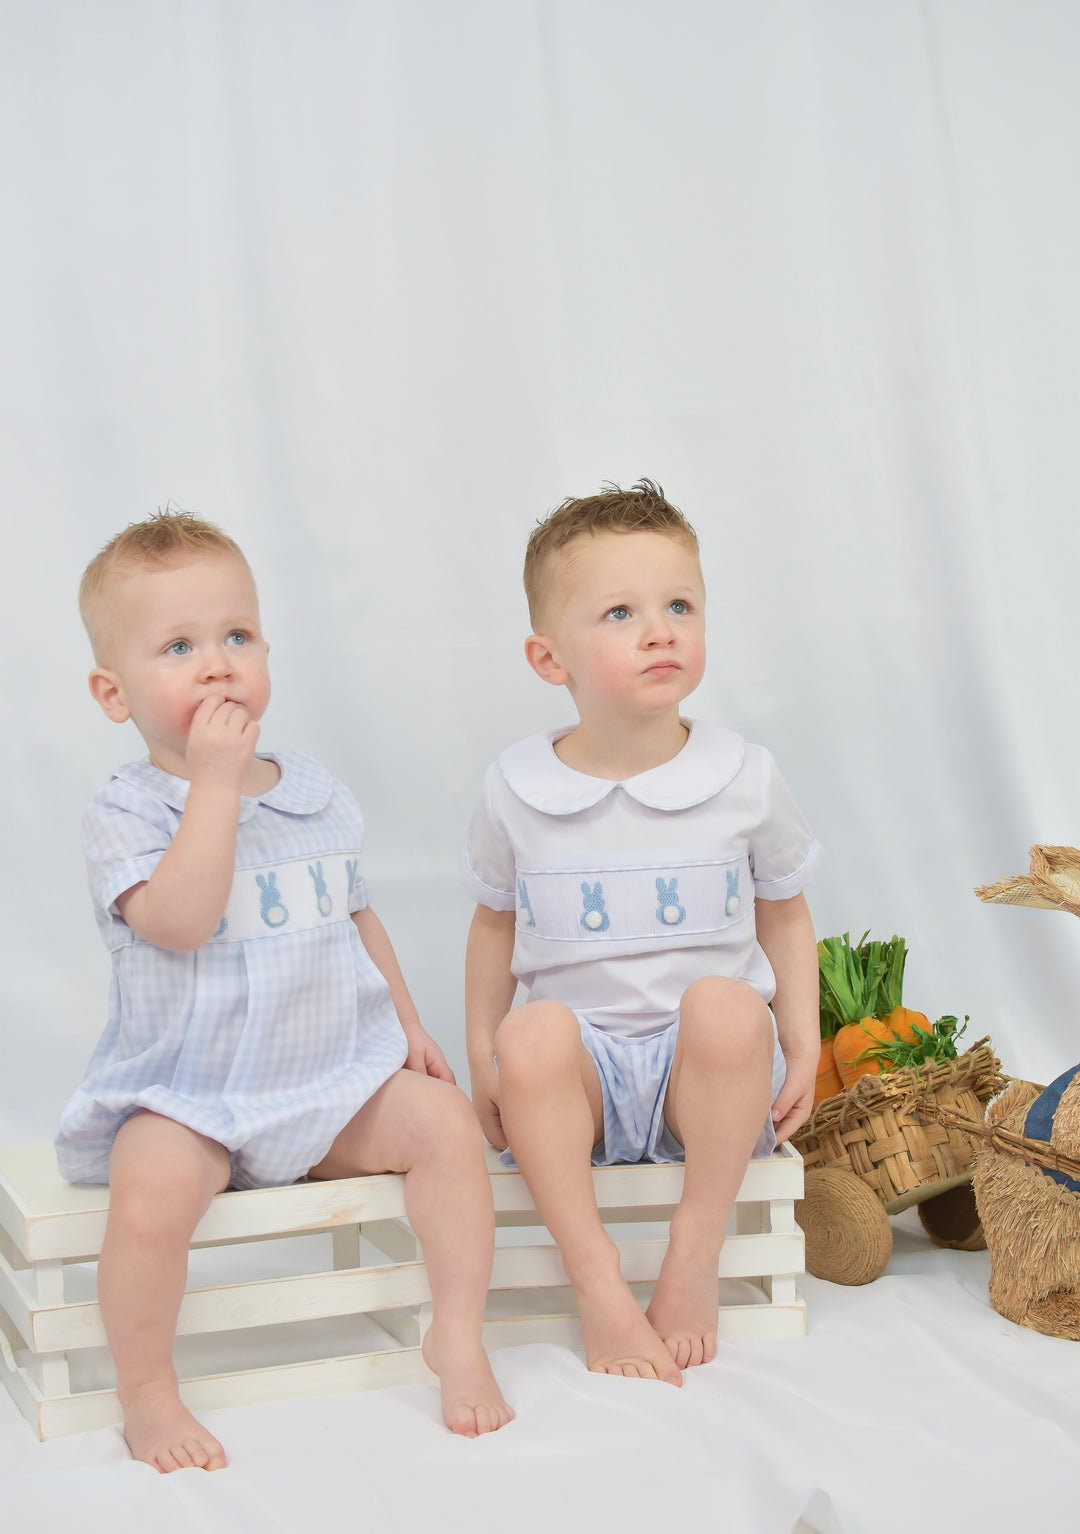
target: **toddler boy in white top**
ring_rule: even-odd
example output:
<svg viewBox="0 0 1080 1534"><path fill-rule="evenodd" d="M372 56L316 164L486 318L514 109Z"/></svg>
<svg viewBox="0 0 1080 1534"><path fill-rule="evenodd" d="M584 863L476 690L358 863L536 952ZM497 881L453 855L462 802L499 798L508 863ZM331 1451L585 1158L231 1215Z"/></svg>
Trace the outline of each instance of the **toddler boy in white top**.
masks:
<svg viewBox="0 0 1080 1534"><path fill-rule="evenodd" d="M730 1209L751 1155L766 1155L804 1121L811 1109L819 1049L815 939L803 891L821 851L767 751L724 729L680 717L679 706L698 684L704 671L704 591L695 532L658 486L645 479L631 488L566 502L534 529L526 553L525 582L534 630L525 643L528 662L543 679L570 692L580 717L576 728L526 740L504 752L489 770L465 849L465 884L477 903L467 955L467 1027L474 1103L490 1142L513 1152L575 1288L589 1369L680 1384L680 1370L714 1356L718 1310L718 1258ZM684 1190L652 1301L644 1314L620 1274L618 1252L599 1220L589 1163L683 1160ZM529 990L526 1004L510 1010L518 981Z"/></svg>

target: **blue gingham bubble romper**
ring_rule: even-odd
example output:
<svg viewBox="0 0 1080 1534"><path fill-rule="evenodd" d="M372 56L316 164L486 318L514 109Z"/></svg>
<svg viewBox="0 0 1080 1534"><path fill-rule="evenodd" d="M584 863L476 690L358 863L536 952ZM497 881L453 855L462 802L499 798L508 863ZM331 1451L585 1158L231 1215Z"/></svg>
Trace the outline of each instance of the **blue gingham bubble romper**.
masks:
<svg viewBox="0 0 1080 1534"><path fill-rule="evenodd" d="M74 1183L106 1183L111 1145L119 1126L140 1107L173 1119L223 1144L231 1155L233 1188L284 1185L303 1175L324 1156L342 1127L406 1059L407 1045L384 978L364 949L350 913L367 905L366 887L357 870L364 823L353 797L319 762L298 752L274 753L282 777L263 797L242 799L233 886L225 913L212 939L192 952L169 952L137 937L116 911L115 899L150 875L180 824L189 784L143 760L120 768L90 804L82 828L97 922L113 960L109 1018L84 1080L63 1111L56 1143L60 1173Z"/></svg>

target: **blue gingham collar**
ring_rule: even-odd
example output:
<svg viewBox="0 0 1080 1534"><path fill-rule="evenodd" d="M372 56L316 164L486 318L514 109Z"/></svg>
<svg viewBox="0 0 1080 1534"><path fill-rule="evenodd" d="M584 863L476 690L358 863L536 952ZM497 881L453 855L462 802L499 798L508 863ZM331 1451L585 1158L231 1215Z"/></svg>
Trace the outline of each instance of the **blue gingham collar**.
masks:
<svg viewBox="0 0 1080 1534"><path fill-rule="evenodd" d="M721 791L734 778L742 764L747 746L743 738L731 730L706 722L683 719L690 734L682 750L668 762L620 782L586 775L564 764L555 753L553 744L570 730L560 729L531 737L504 750L497 759L500 772L515 795L534 808L550 814L569 814L591 807L619 787L643 806L663 810L681 810L700 803Z"/></svg>
<svg viewBox="0 0 1080 1534"><path fill-rule="evenodd" d="M314 759L300 753L288 752L258 752L260 757L274 761L279 767L281 774L277 783L263 795L256 797L242 796L239 820L242 824L252 817L260 803L277 810L296 815L314 814L325 807L333 792L333 779L325 767ZM157 768L146 757L115 770L113 776L148 790L175 810L183 812L190 786L189 781Z"/></svg>

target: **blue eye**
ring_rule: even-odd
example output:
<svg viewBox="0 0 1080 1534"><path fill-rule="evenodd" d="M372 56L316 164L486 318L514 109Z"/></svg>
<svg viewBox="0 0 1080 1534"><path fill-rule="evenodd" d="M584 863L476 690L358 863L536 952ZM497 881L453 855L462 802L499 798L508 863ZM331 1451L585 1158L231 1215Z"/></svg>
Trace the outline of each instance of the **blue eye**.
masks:
<svg viewBox="0 0 1080 1534"><path fill-rule="evenodd" d="M179 656L183 656L189 654L191 650L190 645L185 641L176 641L168 646L166 653L170 655Z"/></svg>
<svg viewBox="0 0 1080 1534"><path fill-rule="evenodd" d="M676 599L669 604L669 609L677 615L686 615L690 610L688 603L682 599Z"/></svg>
<svg viewBox="0 0 1080 1534"><path fill-rule="evenodd" d="M629 609L625 606L619 605L608 611L605 615L606 620L622 621L630 616Z"/></svg>
<svg viewBox="0 0 1080 1534"><path fill-rule="evenodd" d="M244 646L247 642L248 636L242 631L233 631L225 638L225 645Z"/></svg>

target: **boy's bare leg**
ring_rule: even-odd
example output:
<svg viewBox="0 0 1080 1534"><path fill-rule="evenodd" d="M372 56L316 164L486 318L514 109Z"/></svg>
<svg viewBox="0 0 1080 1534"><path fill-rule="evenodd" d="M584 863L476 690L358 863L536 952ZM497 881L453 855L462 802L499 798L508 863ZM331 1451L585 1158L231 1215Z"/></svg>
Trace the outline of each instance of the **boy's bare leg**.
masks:
<svg viewBox="0 0 1080 1534"><path fill-rule="evenodd" d="M683 1196L671 1222L668 1249L647 1315L681 1368L709 1361L715 1352L718 1311L718 1260L725 1234L727 1218L770 1107L773 1030L767 1006L745 982L710 976L693 983L683 996L676 1050L665 1105L666 1122L687 1153Z"/></svg>
<svg viewBox="0 0 1080 1534"><path fill-rule="evenodd" d="M433 1323L422 1341L425 1360L440 1379L443 1417L453 1432L472 1437L503 1427L515 1415L498 1389L482 1341L483 1314L490 1280L494 1243L494 1212L479 1123L468 1099L450 1083L403 1068L390 1077L338 1135L329 1152L309 1174L320 1179L394 1172L404 1172L406 1210L422 1249L432 1293Z"/></svg>
<svg viewBox="0 0 1080 1534"><path fill-rule="evenodd" d="M227 1461L221 1445L180 1402L172 1352L177 1317L184 1290L190 1237L214 1195L224 1190L230 1178L229 1154L221 1145L168 1118L142 1110L124 1122L116 1136L110 1158L110 1206L98 1269L98 1295L103 1323L118 1374L117 1392L124 1414L124 1436L133 1456L164 1472L187 1467L222 1469Z"/></svg>
<svg viewBox="0 0 1080 1534"><path fill-rule="evenodd" d="M539 1213L560 1250L564 1267L575 1291L589 1369L597 1372L682 1383L670 1354L646 1318L621 1273L618 1250L599 1218L590 1170L591 1150L604 1131L601 1091L594 1064L584 1048L575 1014L558 1002L530 1002L510 1013L496 1032L501 1122Z"/></svg>

